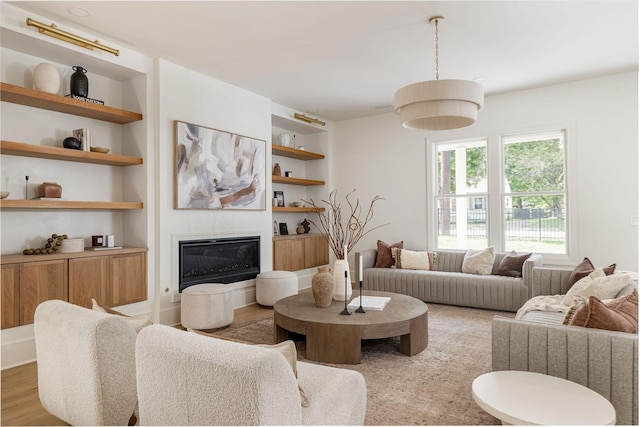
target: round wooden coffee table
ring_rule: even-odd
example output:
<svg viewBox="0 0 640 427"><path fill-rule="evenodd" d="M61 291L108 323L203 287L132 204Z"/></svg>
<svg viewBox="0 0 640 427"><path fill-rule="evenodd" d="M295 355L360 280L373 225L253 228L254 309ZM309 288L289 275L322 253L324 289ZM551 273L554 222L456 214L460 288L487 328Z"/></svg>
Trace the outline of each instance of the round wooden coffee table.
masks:
<svg viewBox="0 0 640 427"><path fill-rule="evenodd" d="M533 372L519 371L495 371L478 376L472 383L472 394L475 401L482 409L502 421L503 425L611 425L616 423L616 413L612 404L600 394L579 384L560 378Z"/></svg>
<svg viewBox="0 0 640 427"><path fill-rule="evenodd" d="M306 356L309 360L334 363L356 364L361 362L361 340L400 336L400 353L412 356L421 352L428 346L428 309L425 303L415 298L405 295L385 292L365 291L362 295L387 296L392 298L382 311L367 310L365 314L352 311L351 315L340 315L344 308L344 302L334 301L330 307L322 308L315 306L312 292L306 292L279 300L274 304L274 338L276 343L288 340L290 332L306 336ZM354 298L358 297L358 292L354 292Z"/></svg>

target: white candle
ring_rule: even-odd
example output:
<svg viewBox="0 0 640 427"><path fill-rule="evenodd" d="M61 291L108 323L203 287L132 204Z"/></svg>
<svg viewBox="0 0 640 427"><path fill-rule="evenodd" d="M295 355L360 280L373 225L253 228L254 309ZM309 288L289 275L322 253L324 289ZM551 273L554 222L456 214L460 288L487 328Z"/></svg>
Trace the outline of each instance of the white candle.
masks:
<svg viewBox="0 0 640 427"><path fill-rule="evenodd" d="M344 248L344 253L343 251L344 256L344 259L347 260L347 254L348 256L347 250L347 246L345 243Z"/></svg>
<svg viewBox="0 0 640 427"><path fill-rule="evenodd" d="M363 278L363 257L361 253L359 256L359 281L362 282Z"/></svg>

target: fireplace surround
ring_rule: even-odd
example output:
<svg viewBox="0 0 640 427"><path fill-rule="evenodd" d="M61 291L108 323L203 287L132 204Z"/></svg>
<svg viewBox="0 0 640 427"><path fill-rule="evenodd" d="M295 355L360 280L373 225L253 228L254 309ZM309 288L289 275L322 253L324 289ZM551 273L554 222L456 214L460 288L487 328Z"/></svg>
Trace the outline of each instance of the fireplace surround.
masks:
<svg viewBox="0 0 640 427"><path fill-rule="evenodd" d="M190 286L203 283L220 283L227 284L256 278L260 271L260 236L246 236L241 237L234 237L188 240L180 240L178 244L179 262L179 293Z"/></svg>

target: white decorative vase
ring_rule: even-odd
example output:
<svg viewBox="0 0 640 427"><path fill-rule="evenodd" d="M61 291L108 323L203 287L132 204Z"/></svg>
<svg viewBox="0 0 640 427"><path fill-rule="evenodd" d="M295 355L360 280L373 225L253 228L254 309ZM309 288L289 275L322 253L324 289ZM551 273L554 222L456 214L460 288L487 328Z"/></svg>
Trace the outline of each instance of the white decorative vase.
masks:
<svg viewBox="0 0 640 427"><path fill-rule="evenodd" d="M34 69L33 78L34 76L34 86L36 90L54 94L57 94L60 87L60 75L57 69L52 64L46 63L39 63Z"/></svg>
<svg viewBox="0 0 640 427"><path fill-rule="evenodd" d="M347 272L346 300L350 299L352 295L352 291L349 268L348 261L345 259L337 259L334 264L333 275L334 288L333 299L337 301L345 301L345 269Z"/></svg>

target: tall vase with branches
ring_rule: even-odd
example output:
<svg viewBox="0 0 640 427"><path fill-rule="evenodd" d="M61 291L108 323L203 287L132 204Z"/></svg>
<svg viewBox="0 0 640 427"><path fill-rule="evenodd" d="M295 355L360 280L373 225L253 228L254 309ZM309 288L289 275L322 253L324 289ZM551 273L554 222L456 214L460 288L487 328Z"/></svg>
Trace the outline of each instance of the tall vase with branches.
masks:
<svg viewBox="0 0 640 427"><path fill-rule="evenodd" d="M321 199L321 206L312 199L303 201L313 207L318 217L318 222L311 220L308 221L321 231L337 259L334 265L334 300L343 301L350 298L352 293L348 262L348 253L357 243L363 237L372 231L389 224L383 224L367 229L374 216L373 208L376 202L384 199L376 194L370 203L368 209L364 211L358 199L353 200L354 189L344 197L349 210L343 213L342 204L338 199L337 190L333 190L329 195L328 199ZM346 295L344 289L344 271L347 271L347 279L348 285ZM326 205L323 212L322 205Z"/></svg>

